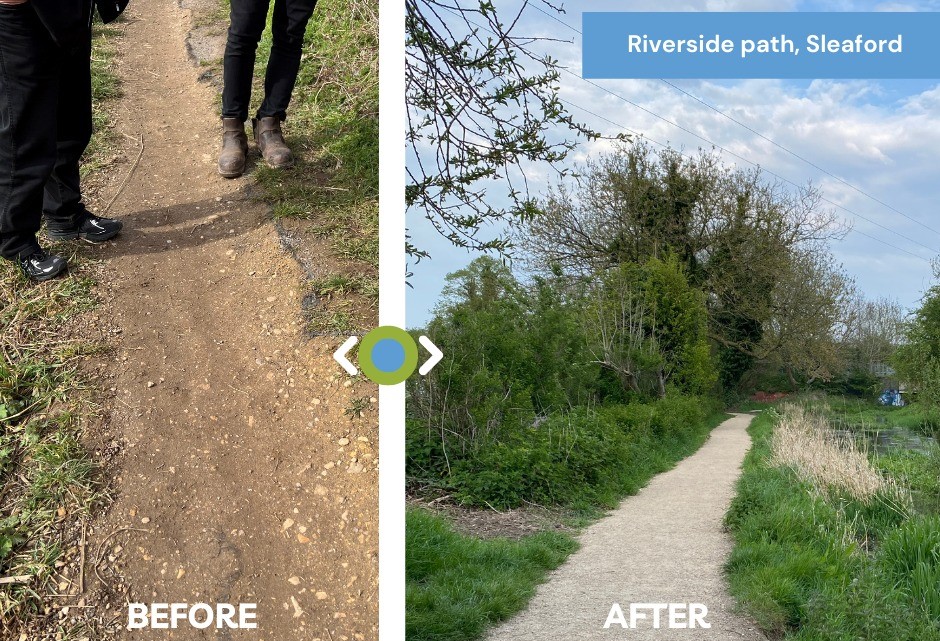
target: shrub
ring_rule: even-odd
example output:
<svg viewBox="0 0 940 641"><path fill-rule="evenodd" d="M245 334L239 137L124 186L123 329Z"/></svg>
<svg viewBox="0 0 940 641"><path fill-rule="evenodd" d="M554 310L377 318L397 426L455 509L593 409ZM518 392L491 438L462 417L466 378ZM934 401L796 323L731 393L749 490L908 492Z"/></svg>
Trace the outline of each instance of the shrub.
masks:
<svg viewBox="0 0 940 641"><path fill-rule="evenodd" d="M670 467L680 458L695 450L706 438L711 425L706 419L715 414L715 404L697 397L668 397L652 404L633 403L590 410L581 407L566 414L554 415L467 457L451 461L452 474L443 481L461 502L472 505L511 508L526 502L585 508L591 506L612 507L625 495L637 491L653 475Z"/></svg>

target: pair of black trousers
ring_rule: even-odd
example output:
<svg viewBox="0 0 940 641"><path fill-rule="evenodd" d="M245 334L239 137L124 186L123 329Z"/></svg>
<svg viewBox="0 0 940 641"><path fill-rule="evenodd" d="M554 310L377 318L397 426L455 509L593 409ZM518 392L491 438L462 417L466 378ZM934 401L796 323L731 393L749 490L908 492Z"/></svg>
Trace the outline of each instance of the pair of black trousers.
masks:
<svg viewBox="0 0 940 641"><path fill-rule="evenodd" d="M265 77L265 95L256 117L275 117L284 121L299 70L306 27L315 7L316 0L274 0L272 24L272 47ZM224 59L223 118L236 118L243 123L248 117L257 46L265 29L270 0L231 0L230 25Z"/></svg>
<svg viewBox="0 0 940 641"><path fill-rule="evenodd" d="M79 161L92 135L91 32L83 34L79 45L67 49L57 46L29 3L18 5L0 5L0 256L13 260L30 255L40 248L36 237L43 216L61 226L72 226L85 211L81 199Z"/></svg>

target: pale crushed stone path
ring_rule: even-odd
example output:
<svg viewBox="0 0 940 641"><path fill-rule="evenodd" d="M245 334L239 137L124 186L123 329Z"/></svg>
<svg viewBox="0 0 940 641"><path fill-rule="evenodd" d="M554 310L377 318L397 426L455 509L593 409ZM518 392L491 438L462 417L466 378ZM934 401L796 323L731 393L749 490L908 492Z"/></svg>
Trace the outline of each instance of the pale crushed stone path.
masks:
<svg viewBox="0 0 940 641"><path fill-rule="evenodd" d="M608 516L586 530L580 537L581 548L540 587L526 610L491 633L489 641L624 639L651 639L766 640L753 623L734 613L734 600L728 593L722 569L733 547L730 535L724 531L722 521L732 499L741 464L752 442L746 431L752 416L740 413L720 424L700 450L669 471L655 477L648 486L626 500ZM602 628L613 603L619 603L629 619L629 603L705 603L711 629L655 629L641 621L637 629Z"/></svg>

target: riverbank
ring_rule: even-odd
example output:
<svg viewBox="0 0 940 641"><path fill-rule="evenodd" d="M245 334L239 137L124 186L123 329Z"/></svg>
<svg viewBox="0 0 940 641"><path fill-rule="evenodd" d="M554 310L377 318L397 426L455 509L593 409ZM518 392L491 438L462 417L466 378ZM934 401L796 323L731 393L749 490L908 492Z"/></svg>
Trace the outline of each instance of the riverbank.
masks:
<svg viewBox="0 0 940 641"><path fill-rule="evenodd" d="M737 542L726 569L733 594L770 637L806 641L894 640L925 641L940 639L940 524L936 503L925 499L937 496L937 452L899 449L884 454L840 435L816 402L807 413L796 405L763 412L749 428L755 445L747 457L726 522ZM792 430L794 423L802 423L803 439L799 448L787 447L787 439L780 437L782 429ZM812 460L834 463L813 469Z"/></svg>

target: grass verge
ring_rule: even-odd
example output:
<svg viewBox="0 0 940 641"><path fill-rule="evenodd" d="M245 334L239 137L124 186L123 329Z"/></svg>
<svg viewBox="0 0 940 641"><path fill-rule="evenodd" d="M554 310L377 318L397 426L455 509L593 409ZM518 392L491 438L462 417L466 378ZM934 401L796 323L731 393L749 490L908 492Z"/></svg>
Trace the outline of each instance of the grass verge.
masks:
<svg viewBox="0 0 940 641"><path fill-rule="evenodd" d="M94 290L96 265L77 254L74 245L63 244L51 248L70 260L69 276L39 286L28 283L12 263L0 260L0 578L7 580L0 585L0 630L26 629L52 612L47 600L61 578L58 568L66 558L74 558L78 551L70 546L78 526L106 496L97 466L82 444L83 424L99 410L90 401L89 384L81 370L81 361L98 350L98 345L86 338L84 314L96 306ZM85 178L111 163L114 135L109 127L108 103L119 95L120 88L110 66L116 51L117 29L96 25L92 65L96 131L81 168ZM61 634L69 626L55 624Z"/></svg>
<svg viewBox="0 0 940 641"><path fill-rule="evenodd" d="M284 131L298 158L298 165L289 171L275 171L261 164L255 173L262 199L271 205L274 218L312 220L312 233L328 243L331 256L344 263L342 276L351 282L339 296L334 288L327 296L318 292L325 284L312 281L310 289L319 302L311 315L311 329L317 333L344 333L356 326L371 326L378 291L378 0L320 0L308 26L300 71ZM263 95L263 80L272 43L270 27L259 44L254 101L257 106Z"/></svg>
<svg viewBox="0 0 940 641"><path fill-rule="evenodd" d="M516 541L505 539L484 540L459 534L443 519L419 508L412 508L407 512L407 583L406 600L407 618L406 637L412 641L467 641L482 637L488 626L507 618L524 607L547 572L559 566L578 545L569 535L545 532Z"/></svg>
<svg viewBox="0 0 940 641"><path fill-rule="evenodd" d="M912 468L897 461L879 468L888 476L884 497L881 490L866 496L864 492L854 492L852 482L818 484L812 475L784 462L773 448L776 413L768 411L755 420L749 429L755 444L745 460L735 499L725 519L737 542L726 568L732 592L749 615L773 638L821 641L930 641L940 639L940 537L936 536L937 517L898 503L892 484L903 484L906 477L894 475L892 470ZM867 466L879 467L875 458Z"/></svg>
<svg viewBox="0 0 940 641"><path fill-rule="evenodd" d="M575 527L586 526L627 495L637 493L654 475L672 468L681 459L695 452L706 440L710 431L728 416L722 412L701 411L693 417L685 398L650 404L612 407L572 418L563 417L568 430L560 446L554 427L544 424L518 442L496 447L471 459L457 474L449 489L467 504L510 506L531 501L573 508L570 524ZM411 641L471 641L482 637L488 628L523 609L549 571L561 564L578 546L570 535L545 531L516 541L503 538L484 539L455 532L444 519L421 509L410 509L407 516L407 638ZM412 454L416 454L415 442L409 441Z"/></svg>

